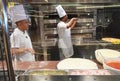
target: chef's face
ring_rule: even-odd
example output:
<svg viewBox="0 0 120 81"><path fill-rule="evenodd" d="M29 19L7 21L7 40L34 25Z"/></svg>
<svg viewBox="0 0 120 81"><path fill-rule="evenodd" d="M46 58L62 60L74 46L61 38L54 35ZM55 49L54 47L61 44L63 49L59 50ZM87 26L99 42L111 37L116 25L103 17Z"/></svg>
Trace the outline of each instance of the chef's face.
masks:
<svg viewBox="0 0 120 81"><path fill-rule="evenodd" d="M64 17L65 22L66 21L68 20L68 16L66 14Z"/></svg>
<svg viewBox="0 0 120 81"><path fill-rule="evenodd" d="M21 23L23 30L28 30L29 26L29 24L28 20L25 20L21 21Z"/></svg>

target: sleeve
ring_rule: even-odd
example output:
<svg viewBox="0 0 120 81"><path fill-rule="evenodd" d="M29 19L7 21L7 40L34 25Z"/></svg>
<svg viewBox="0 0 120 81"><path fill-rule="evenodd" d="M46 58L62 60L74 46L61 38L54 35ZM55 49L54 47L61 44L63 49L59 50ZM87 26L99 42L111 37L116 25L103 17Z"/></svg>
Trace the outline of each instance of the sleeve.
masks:
<svg viewBox="0 0 120 81"><path fill-rule="evenodd" d="M10 37L10 40L11 48L19 48L20 46L20 37L19 39L20 36L13 33Z"/></svg>

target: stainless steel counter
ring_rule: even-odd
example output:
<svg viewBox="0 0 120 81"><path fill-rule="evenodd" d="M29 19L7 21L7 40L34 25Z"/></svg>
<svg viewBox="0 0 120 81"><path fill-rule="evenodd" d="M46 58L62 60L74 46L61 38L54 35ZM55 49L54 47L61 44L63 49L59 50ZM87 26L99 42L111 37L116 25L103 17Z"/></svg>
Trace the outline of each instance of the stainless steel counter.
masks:
<svg viewBox="0 0 120 81"><path fill-rule="evenodd" d="M18 77L18 81L120 81L120 77L115 75L106 76L102 75L104 76L29 76L25 75L27 76L20 76Z"/></svg>

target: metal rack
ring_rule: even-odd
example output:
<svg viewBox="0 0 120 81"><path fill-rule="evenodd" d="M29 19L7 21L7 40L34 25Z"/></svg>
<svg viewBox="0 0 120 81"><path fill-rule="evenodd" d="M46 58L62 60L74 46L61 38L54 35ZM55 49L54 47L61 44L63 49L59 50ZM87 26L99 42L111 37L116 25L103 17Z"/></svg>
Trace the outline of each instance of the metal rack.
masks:
<svg viewBox="0 0 120 81"><path fill-rule="evenodd" d="M99 15L101 14L97 12L100 10L103 10L104 12L104 8L111 7L112 7L112 4L115 8L114 4L116 4L116 6L120 6L119 5L117 0L115 1L110 0L105 1L101 0L100 1L94 0L87 0L85 1L77 0L70 2L67 0L62 1L50 0L48 1L43 0L39 1L33 1L29 4L32 6L37 8L38 9L33 11L37 14L34 14L38 16L35 18L39 20L38 21L37 23L39 23L38 26L40 33L40 38L39 45L40 46L36 45L40 48L44 50L40 53L43 53L44 59L45 60L49 60L47 56L46 58L46 55L52 55L51 51L49 54L48 50L52 48L50 47L57 47L56 42L57 44L57 34L56 27L59 20L57 14L55 10L56 5L61 4L63 6L67 13L69 17L70 18L74 17L78 17L79 19L79 20L76 26L72 31L72 40L74 45L81 45L81 41L87 41L96 40L96 33L97 35L96 28L98 27L99 23L98 19L100 19ZM100 18L103 18L102 22L105 23L104 20L103 15L103 17ZM56 53L57 54L59 54L58 50ZM99 24L102 25L104 24ZM101 31L100 34L102 33ZM102 14L104 15L104 13ZM37 43L36 41L35 43Z"/></svg>

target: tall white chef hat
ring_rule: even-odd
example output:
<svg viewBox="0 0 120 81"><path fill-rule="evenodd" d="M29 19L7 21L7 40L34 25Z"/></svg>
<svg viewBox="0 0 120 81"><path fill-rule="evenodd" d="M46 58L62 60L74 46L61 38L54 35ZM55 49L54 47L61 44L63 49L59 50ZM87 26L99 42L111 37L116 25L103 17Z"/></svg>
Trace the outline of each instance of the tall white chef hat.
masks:
<svg viewBox="0 0 120 81"><path fill-rule="evenodd" d="M27 19L27 17L25 13L25 11L23 5L17 5L11 8L11 12L12 18L14 23L19 21Z"/></svg>
<svg viewBox="0 0 120 81"><path fill-rule="evenodd" d="M66 15L66 13L64 9L63 9L61 5L58 5L56 8L58 14L60 18Z"/></svg>

